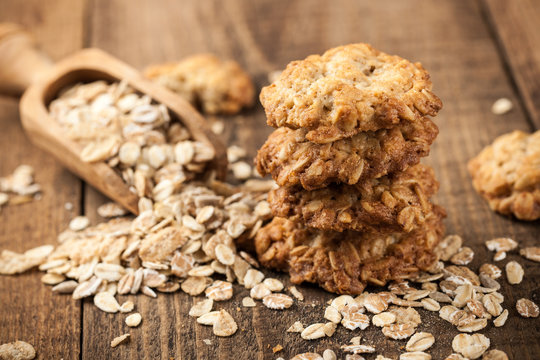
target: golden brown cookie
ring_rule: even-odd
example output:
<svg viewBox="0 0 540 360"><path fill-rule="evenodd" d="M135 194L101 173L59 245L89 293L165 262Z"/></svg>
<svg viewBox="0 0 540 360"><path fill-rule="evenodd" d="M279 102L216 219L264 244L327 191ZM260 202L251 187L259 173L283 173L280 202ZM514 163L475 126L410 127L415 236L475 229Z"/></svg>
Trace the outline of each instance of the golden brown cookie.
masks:
<svg viewBox="0 0 540 360"><path fill-rule="evenodd" d="M427 119L422 122L405 122L391 129L382 129L372 132L361 132L350 138L338 140L327 144L319 144L311 142L306 139L307 129L292 130L286 127L275 130L269 137L257 155L256 162L259 173L263 175L271 174L278 185L283 186L301 185L304 189L312 190L324 187L331 183L354 184L403 170L419 162L420 158L428 155L430 146L438 134L438 128L431 120Z"/></svg>
<svg viewBox="0 0 540 360"><path fill-rule="evenodd" d="M275 127L287 126L294 129L303 128L308 130L306 137L310 141L318 143L327 143L352 136L363 131L373 131L383 128L391 128L403 120L414 121L423 121L426 116L435 116L442 106L440 99L430 91L432 86L429 75L419 63L412 63L400 57L386 54L377 50L366 44L359 43L333 48L321 55L312 55L303 60L290 62L276 82L262 89L260 99L265 109L268 124Z"/></svg>
<svg viewBox="0 0 540 360"><path fill-rule="evenodd" d="M473 180L473 186L489 203L490 207L495 211L507 215L513 214L520 220L535 220L540 218L540 130L532 134L528 134L521 131L516 131L500 136L490 145L485 148L474 158L468 163L468 168Z"/></svg>
<svg viewBox="0 0 540 360"><path fill-rule="evenodd" d="M241 108L252 105L254 95L254 86L248 74L235 61L224 61L211 54L202 54L189 57L178 63L173 63L151 66L146 69L145 76L152 79L179 94L196 106L200 106L205 113L212 114L233 114L239 112Z"/></svg>
<svg viewBox="0 0 540 360"><path fill-rule="evenodd" d="M417 271L428 269L437 259L433 250L442 237L444 229L442 221L445 214L443 209L435 205L423 226L410 233L399 233L387 235L362 233L349 231L343 233L311 229L286 219L277 217L259 231L254 242L260 263L264 266L288 272L293 283L309 282L318 284L328 291L343 294L360 294L368 283L382 286L388 281L412 277Z"/></svg>
<svg viewBox="0 0 540 360"><path fill-rule="evenodd" d="M402 172L352 185L331 185L326 188L311 191L305 190L300 187L282 187L271 191L267 197L274 215L302 222L307 226L325 230L343 231L350 230L381 233L386 232L407 232L411 231L423 223L432 209L429 199L438 189L438 183L435 179L433 169L422 164L418 164Z"/></svg>

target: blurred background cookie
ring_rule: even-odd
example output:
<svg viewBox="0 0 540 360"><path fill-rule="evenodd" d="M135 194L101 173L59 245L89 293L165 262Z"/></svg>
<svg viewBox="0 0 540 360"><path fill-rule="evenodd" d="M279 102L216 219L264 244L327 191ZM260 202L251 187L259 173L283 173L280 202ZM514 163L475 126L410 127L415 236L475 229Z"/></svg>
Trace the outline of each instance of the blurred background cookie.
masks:
<svg viewBox="0 0 540 360"><path fill-rule="evenodd" d="M494 139L493 143L485 148L474 158L468 163L468 168L473 180L473 185L477 192L485 198L493 210L505 215L513 215L522 220L535 220L540 218L540 131L530 134L519 131L514 131Z"/></svg>
<svg viewBox="0 0 540 360"><path fill-rule="evenodd" d="M201 54L188 57L177 63L172 63L149 66L145 71L145 75L149 78L179 94L207 114L237 114L241 109L252 105L254 96L254 88L251 78L240 66L237 62L230 60L223 60L211 54Z"/></svg>

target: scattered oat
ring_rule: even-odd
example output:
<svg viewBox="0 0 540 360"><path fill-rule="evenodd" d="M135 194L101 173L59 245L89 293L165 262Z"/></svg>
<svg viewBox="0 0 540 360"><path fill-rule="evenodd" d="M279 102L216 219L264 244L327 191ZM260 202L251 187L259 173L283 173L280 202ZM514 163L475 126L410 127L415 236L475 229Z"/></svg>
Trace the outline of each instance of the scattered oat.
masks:
<svg viewBox="0 0 540 360"><path fill-rule="evenodd" d="M275 292L279 292L283 290L284 286L282 282L277 279L271 278L267 278L265 279L264 279L263 283L270 291Z"/></svg>
<svg viewBox="0 0 540 360"><path fill-rule="evenodd" d="M529 299L521 298L516 303L516 308L518 312L522 317L529 318L535 318L539 316L539 308L537 304L530 300Z"/></svg>
<svg viewBox="0 0 540 360"><path fill-rule="evenodd" d="M504 251L497 251L494 255L493 257L493 261L501 261L505 259L507 255L508 254Z"/></svg>
<svg viewBox="0 0 540 360"><path fill-rule="evenodd" d="M291 358L290 360L324 360L322 356L317 353L313 353L307 352L309 353L304 353L298 354Z"/></svg>
<svg viewBox="0 0 540 360"><path fill-rule="evenodd" d="M275 346L272 349L273 353L276 353L282 350L283 350L283 349L282 345L279 344Z"/></svg>
<svg viewBox="0 0 540 360"><path fill-rule="evenodd" d="M217 318L213 325L213 333L217 336L223 337L227 337L232 335L236 332L238 328L236 323L230 314L225 310L220 310Z"/></svg>
<svg viewBox="0 0 540 360"><path fill-rule="evenodd" d="M27 342L21 341L17 341L0 345L0 359L13 360L30 360L36 358L36 352L33 346Z"/></svg>
<svg viewBox="0 0 540 360"><path fill-rule="evenodd" d="M136 327L141 323L142 319L142 317L140 313L135 313L126 317L125 322L127 326L132 327Z"/></svg>
<svg viewBox="0 0 540 360"><path fill-rule="evenodd" d="M255 301L250 297L244 297L242 300L242 306L247 307L255 307L256 305Z"/></svg>
<svg viewBox="0 0 540 360"><path fill-rule="evenodd" d="M498 317L493 320L493 323L495 327L502 327L505 323L508 317L509 311L506 309L502 311L502 312Z"/></svg>
<svg viewBox="0 0 540 360"><path fill-rule="evenodd" d="M469 360L463 357L463 356L459 354L454 353L445 358L445 360Z"/></svg>
<svg viewBox="0 0 540 360"><path fill-rule="evenodd" d="M263 283L260 283L256 285L250 290L250 294L251 298L259 300L263 299L263 298L272 293L270 289Z"/></svg>
<svg viewBox="0 0 540 360"><path fill-rule="evenodd" d="M508 360L508 358L507 354L500 350L495 349L493 350L488 351L483 355L482 360Z"/></svg>
<svg viewBox="0 0 540 360"><path fill-rule="evenodd" d="M356 354L348 354L345 356L345 360L365 360L365 358L360 355Z"/></svg>
<svg viewBox="0 0 540 360"><path fill-rule="evenodd" d="M401 324L394 324L388 325L383 327L382 331L385 336L391 338L395 340L402 340L407 338L411 336L415 332L415 328L412 324L408 323L403 323Z"/></svg>
<svg viewBox="0 0 540 360"><path fill-rule="evenodd" d="M502 272L500 268L493 264L487 263L481 266L479 270L479 274L481 275L483 274L492 278L493 279L497 279L501 277L502 276Z"/></svg>
<svg viewBox="0 0 540 360"><path fill-rule="evenodd" d="M377 314L387 309L388 305L378 294L373 293L367 295L364 300L364 307L370 312L374 314ZM429 294L429 292L425 295Z"/></svg>
<svg viewBox="0 0 540 360"><path fill-rule="evenodd" d="M354 345L345 345L341 346L341 349L345 352L349 352L354 354L371 353L375 352L375 348L371 346L367 345L356 345L352 344Z"/></svg>
<svg viewBox="0 0 540 360"><path fill-rule="evenodd" d="M521 283L522 280L524 275L524 271L521 265L515 261L509 261L511 262L507 263L505 268L508 282L513 285Z"/></svg>
<svg viewBox="0 0 540 360"><path fill-rule="evenodd" d="M431 291L429 290L414 290L416 291L412 291L406 294L404 297L405 300L414 301L422 299L426 297L430 294Z"/></svg>
<svg viewBox="0 0 540 360"><path fill-rule="evenodd" d="M94 297L94 303L100 310L111 313L115 313L119 311L120 307L120 306L117 301L111 293L107 292L98 292Z"/></svg>
<svg viewBox="0 0 540 360"><path fill-rule="evenodd" d="M462 332L470 332L468 333L479 331L487 326L487 319L483 318L479 319L473 319L462 324L458 324L458 325L457 329Z"/></svg>
<svg viewBox="0 0 540 360"><path fill-rule="evenodd" d="M498 115L502 115L507 113L512 110L513 106L512 102L510 99L506 98L498 98L492 105L491 110L493 114Z"/></svg>
<svg viewBox="0 0 540 360"><path fill-rule="evenodd" d="M108 218L122 216L123 216L127 214L129 212L120 205L114 202L108 202L98 207L97 211L98 215L104 218Z"/></svg>
<svg viewBox="0 0 540 360"><path fill-rule="evenodd" d="M341 322L342 317L340 313L337 309L332 306L327 306L325 310L324 318L332 322L337 324Z"/></svg>
<svg viewBox="0 0 540 360"><path fill-rule="evenodd" d="M459 286L456 290L456 295L452 304L457 307L460 308L466 305L467 301L468 301L473 298L474 294L474 289L472 285L470 284L466 284Z"/></svg>
<svg viewBox="0 0 540 360"><path fill-rule="evenodd" d="M111 342L111 347L114 348L119 345L125 342L130 336L129 332L113 339Z"/></svg>
<svg viewBox="0 0 540 360"><path fill-rule="evenodd" d="M239 162L234 163L230 166L233 172L234 177L240 180L244 180L250 177L252 173L252 170L250 165L243 161L239 161Z"/></svg>
<svg viewBox="0 0 540 360"><path fill-rule="evenodd" d="M304 300L304 296L295 286L291 286L288 288L290 292L297 300L302 301Z"/></svg>
<svg viewBox="0 0 540 360"><path fill-rule="evenodd" d="M501 237L501 238L492 239L485 242L486 247L491 251L497 251L495 252L502 251L507 252L513 250L517 248L518 244L514 239L508 238Z"/></svg>
<svg viewBox="0 0 540 360"><path fill-rule="evenodd" d="M326 335L324 331L324 324L322 323L316 323L311 325L310 325L304 329L301 333L301 337L306 340L312 340L320 338L327 336Z"/></svg>
<svg viewBox="0 0 540 360"><path fill-rule="evenodd" d="M537 262L540 262L540 247L527 247L520 250L520 255L521 255L527 259Z"/></svg>
<svg viewBox="0 0 540 360"><path fill-rule="evenodd" d="M474 253L472 249L468 247L462 247L457 253L452 256L450 260L453 264L458 265L466 265L470 263L473 259L474 257Z"/></svg>
<svg viewBox="0 0 540 360"><path fill-rule="evenodd" d="M281 310L286 309L292 306L293 304L293 300L291 297L284 294L277 293L273 293L269 295L268 295L263 298L263 304L267 307L271 309Z"/></svg>
<svg viewBox="0 0 540 360"><path fill-rule="evenodd" d="M337 357L334 351L330 349L325 349L322 356L323 360L337 360Z"/></svg>
<svg viewBox="0 0 540 360"><path fill-rule="evenodd" d="M210 298L199 301L193 305L189 311L189 316L195 317L199 317L210 312L212 310L213 304L214 301Z"/></svg>
<svg viewBox="0 0 540 360"><path fill-rule="evenodd" d="M467 358L472 359L477 359L489 348L490 344L490 340L485 336L481 334L475 334L471 335L465 334L459 334L454 337L452 342L452 346L453 350L461 354Z"/></svg>
<svg viewBox="0 0 540 360"><path fill-rule="evenodd" d="M439 311L441 307L439 303L435 300L431 298L425 298L421 300L422 306L423 304L424 309L431 311Z"/></svg>
<svg viewBox="0 0 540 360"><path fill-rule="evenodd" d="M444 261L449 261L452 256L458 252L461 247L463 242L462 238L458 235L448 235L436 246L435 251L439 256L440 259Z"/></svg>
<svg viewBox="0 0 540 360"><path fill-rule="evenodd" d="M215 121L211 123L211 130L217 135L221 135L223 132L225 128L225 125L223 121Z"/></svg>
<svg viewBox="0 0 540 360"><path fill-rule="evenodd" d="M41 277L41 282L48 285L56 285L64 281L65 279L66 278L62 275L61 274L47 273Z"/></svg>
<svg viewBox="0 0 540 360"><path fill-rule="evenodd" d="M346 305L342 308L341 313L343 317L341 323L344 327L350 330L360 329L363 330L367 328L370 324L370 320L368 316L363 313L363 308L357 304L353 303L352 304Z"/></svg>
<svg viewBox="0 0 540 360"><path fill-rule="evenodd" d="M252 269L247 270L247 271L243 280L244 281L244 285L247 289L251 289L252 288L256 285L262 282L264 278L264 274L258 270Z"/></svg>
<svg viewBox="0 0 540 360"><path fill-rule="evenodd" d="M205 293L207 297L215 301L222 301L231 299L233 295L233 287L231 283L226 281L216 280L213 284L206 288Z"/></svg>
<svg viewBox="0 0 540 360"><path fill-rule="evenodd" d="M330 322L328 322L324 324L323 329L324 332L327 337L332 337L335 332L337 328L337 324Z"/></svg>
<svg viewBox="0 0 540 360"><path fill-rule="evenodd" d="M297 321L291 325L287 330L287 332L301 332L305 329L304 328L301 322Z"/></svg>
<svg viewBox="0 0 540 360"><path fill-rule="evenodd" d="M181 289L185 292L192 296L196 296L204 292L206 288L211 280L209 278L203 277L193 276L189 276L181 285Z"/></svg>
<svg viewBox="0 0 540 360"><path fill-rule="evenodd" d="M202 315L197 318L197 323L199 323L205 325L214 325L220 315L220 311L212 311Z"/></svg>
<svg viewBox="0 0 540 360"><path fill-rule="evenodd" d="M385 327L383 326L389 325L395 322L396 318L395 314L394 314L390 312L382 312L378 314L377 314L372 317L372 321L373 325L380 327Z"/></svg>
<svg viewBox="0 0 540 360"><path fill-rule="evenodd" d="M453 302L452 301L452 299L447 295L441 292L435 291L436 292L431 292L429 296L432 299L438 302L449 303Z"/></svg>
<svg viewBox="0 0 540 360"><path fill-rule="evenodd" d="M434 344L435 340L434 336L432 334L425 332L420 332L413 335L409 340L406 345L406 351L411 352L423 351L429 348Z"/></svg>
<svg viewBox="0 0 540 360"><path fill-rule="evenodd" d="M502 312L503 310L499 300L494 294L485 294L482 299L482 303L487 312L493 316L499 316Z"/></svg>
<svg viewBox="0 0 540 360"><path fill-rule="evenodd" d="M243 148L237 145L232 145L227 148L227 158L229 162L230 163L234 163L243 158L247 156L247 151Z"/></svg>
<svg viewBox="0 0 540 360"><path fill-rule="evenodd" d="M135 306L133 302L129 300L125 302L119 307L119 311L122 313L127 313L133 311Z"/></svg>
<svg viewBox="0 0 540 360"><path fill-rule="evenodd" d="M72 280L68 280L58 284L52 288L52 292L57 292L63 294L71 294L77 288L78 284L76 281Z"/></svg>
<svg viewBox="0 0 540 360"><path fill-rule="evenodd" d="M83 230L89 226L90 222L90 221L87 217L83 216L77 216L71 220L69 224L69 228L74 231L79 231Z"/></svg>

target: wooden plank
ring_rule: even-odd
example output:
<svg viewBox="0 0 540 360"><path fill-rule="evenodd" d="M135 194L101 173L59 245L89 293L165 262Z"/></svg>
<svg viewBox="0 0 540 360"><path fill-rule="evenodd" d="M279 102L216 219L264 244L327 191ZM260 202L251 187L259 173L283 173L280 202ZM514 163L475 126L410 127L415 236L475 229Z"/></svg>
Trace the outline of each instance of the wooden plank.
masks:
<svg viewBox="0 0 540 360"><path fill-rule="evenodd" d="M281 68L289 62L340 44L362 41L368 42L385 51L423 62L432 75L436 91L446 105L437 120L441 133L427 162L435 167L441 182L441 190L436 200L448 210L448 233L460 233L477 254L473 268L492 260L482 242L495 236L513 236L523 245L533 245L540 234L538 225L518 222L492 214L485 202L473 191L465 163L497 135L517 128L527 130L529 126L519 101L504 71L503 63L482 17L481 7L477 1L345 1L328 2L298 1L270 1L256 2L237 0L227 2L165 1L156 6L149 0L127 2L120 1L95 1L91 9L90 45L102 48L138 67L151 63L177 59L196 52L207 51L238 60L253 74L259 88L265 84L267 71ZM242 330L232 337L223 339L214 337L210 328L198 325L186 315L193 300L183 294L159 295L157 301L141 296L134 299L144 319L141 328L131 330L131 344L110 350L109 340L127 330L122 317L102 313L89 303L84 306L83 357L90 358L97 353L116 358L237 358L247 359L288 358L297 353L312 350L321 352L328 347L337 349L359 333L340 328L332 338L308 342L284 331L293 321L300 320L305 324L321 321L325 302L333 296L311 286L301 286L307 300L284 312L271 311L261 306L236 311L236 306L247 291L236 286L234 300L219 304L231 312ZM540 332L537 320L520 320L513 306L519 297L532 298L536 290L535 280L540 274L539 267L511 253L499 266L515 258L525 265L526 279L520 286L511 287L501 281L506 298L504 307L509 309L511 316L506 327L496 329L491 325L483 332L492 339L492 347L504 350L512 358L534 359L540 352L537 340ZM252 157L271 130L265 124L262 108L258 104L255 109L227 120L226 141L246 147ZM424 323L419 329L442 335L430 352L434 358L443 358L451 352L451 340L458 332L433 314L422 311ZM360 333L367 343L375 343L380 352L395 357L405 342L386 341L377 329L372 327ZM495 116L489 111L492 102L503 95L516 103L516 109L505 116ZM86 193L86 212L91 215L102 200L90 190ZM279 343L285 348L281 353L273 354L271 348ZM211 339L213 345L204 345L202 339Z"/></svg>
<svg viewBox="0 0 540 360"><path fill-rule="evenodd" d="M483 0L489 21L493 27L493 30L502 49L510 71L525 105L535 129L540 128L540 33L539 29L540 17L540 2L535 0L518 0L514 1L494 0Z"/></svg>
<svg viewBox="0 0 540 360"><path fill-rule="evenodd" d="M41 200L17 206L8 206L0 211L0 248L21 252L42 244L56 244L56 235L65 229L70 218L78 215L80 210L81 182L47 154L31 145L22 130L18 114L18 100L0 98L0 152L2 156L0 163L0 177L9 174L20 164L28 164L34 167L37 181L44 188ZM21 340L27 341L35 347L39 359L76 359L80 353L80 327L81 305L67 296L54 295L48 286L43 285L40 280L41 274L35 271L16 276L0 276L0 339L0 343ZM20 22L34 33L44 50L57 59L81 47L83 2L65 1L46 2L36 1L9 1L0 2L0 21ZM64 204L69 202L74 206L71 211L66 210Z"/></svg>

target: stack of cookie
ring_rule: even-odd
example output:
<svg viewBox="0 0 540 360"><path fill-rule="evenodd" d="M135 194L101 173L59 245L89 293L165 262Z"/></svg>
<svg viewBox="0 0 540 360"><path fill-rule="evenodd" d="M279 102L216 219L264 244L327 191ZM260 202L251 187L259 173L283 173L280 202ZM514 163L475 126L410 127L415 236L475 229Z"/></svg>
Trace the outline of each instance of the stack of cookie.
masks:
<svg viewBox="0 0 540 360"><path fill-rule="evenodd" d="M331 292L353 294L360 294L368 283L383 285L388 281L410 277L422 270L428 270L436 261L433 249L442 237L444 210L430 202L429 198L439 189L431 167L419 164L420 158L428 155L430 146L438 134L438 128L428 117L436 115L443 104L432 92L429 75L420 64L380 52L365 44L353 44L332 49L321 55L312 55L304 60L291 62L277 80L262 90L260 98L266 112L268 124L277 128L259 151L256 160L260 174L270 174L280 187L270 193L268 199L275 218L258 233L254 244L262 265L289 272L294 283L314 282Z"/></svg>

